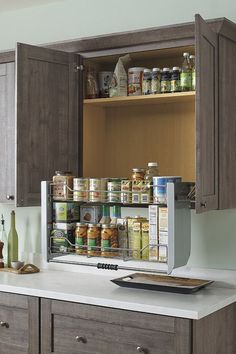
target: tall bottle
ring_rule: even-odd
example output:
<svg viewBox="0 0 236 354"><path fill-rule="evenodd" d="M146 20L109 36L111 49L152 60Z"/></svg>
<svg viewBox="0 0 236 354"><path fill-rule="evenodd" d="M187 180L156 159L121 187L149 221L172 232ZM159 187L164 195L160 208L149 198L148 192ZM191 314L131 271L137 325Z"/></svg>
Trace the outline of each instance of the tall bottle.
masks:
<svg viewBox="0 0 236 354"><path fill-rule="evenodd" d="M18 261L18 236L15 225L15 213L13 210L11 213L11 227L8 236L8 266L11 267L11 262L14 261Z"/></svg>
<svg viewBox="0 0 236 354"><path fill-rule="evenodd" d="M180 79L181 92L182 91L191 91L192 85L191 80L192 82L192 72L189 59L189 53L184 52L183 55L184 58L181 70Z"/></svg>
<svg viewBox="0 0 236 354"><path fill-rule="evenodd" d="M189 59L190 57L191 70L193 71L191 72L192 80L192 90L194 91L196 88L196 78L195 63L195 57L194 55L190 55Z"/></svg>
<svg viewBox="0 0 236 354"><path fill-rule="evenodd" d="M3 242L3 257L4 267L7 267L8 263L8 246L7 235L5 229L5 221L2 213L1 218L1 230L0 241Z"/></svg>

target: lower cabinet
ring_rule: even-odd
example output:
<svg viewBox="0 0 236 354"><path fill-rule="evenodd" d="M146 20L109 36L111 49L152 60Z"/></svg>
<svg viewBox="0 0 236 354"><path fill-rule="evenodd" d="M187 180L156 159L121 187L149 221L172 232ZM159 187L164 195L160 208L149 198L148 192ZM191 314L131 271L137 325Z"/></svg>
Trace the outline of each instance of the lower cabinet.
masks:
<svg viewBox="0 0 236 354"><path fill-rule="evenodd" d="M39 333L39 298L6 293L0 293L0 354L40 354Z"/></svg>
<svg viewBox="0 0 236 354"><path fill-rule="evenodd" d="M54 300L41 299L41 354L133 354L137 353L152 354L236 354L236 305L232 304L200 320L193 320L121 310L90 305L86 305Z"/></svg>

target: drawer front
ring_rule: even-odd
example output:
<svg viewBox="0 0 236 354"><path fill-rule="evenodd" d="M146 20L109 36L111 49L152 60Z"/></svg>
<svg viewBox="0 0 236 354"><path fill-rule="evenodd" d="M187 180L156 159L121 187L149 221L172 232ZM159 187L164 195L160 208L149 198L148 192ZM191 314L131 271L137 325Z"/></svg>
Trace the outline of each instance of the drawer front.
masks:
<svg viewBox="0 0 236 354"><path fill-rule="evenodd" d="M151 354L175 354L175 338L174 334L143 329L139 329L125 326L110 324L94 321L62 316L58 315L53 315L53 352L57 354L75 354L79 353L84 354L134 354L143 349L142 353Z"/></svg>

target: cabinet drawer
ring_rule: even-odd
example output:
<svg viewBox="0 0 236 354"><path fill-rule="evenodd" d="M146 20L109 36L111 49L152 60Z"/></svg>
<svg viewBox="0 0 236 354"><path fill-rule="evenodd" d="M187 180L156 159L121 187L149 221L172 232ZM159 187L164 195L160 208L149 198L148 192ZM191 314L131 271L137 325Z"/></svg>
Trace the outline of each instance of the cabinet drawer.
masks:
<svg viewBox="0 0 236 354"><path fill-rule="evenodd" d="M166 353L170 354L175 353L175 335L172 333L168 333L159 331L155 331L147 329L141 329L119 325L109 324L101 322L74 318L57 315L54 316L53 335L53 340L54 344L53 351L58 354L74 354L78 353L85 354L112 354L130 354L138 352L138 347L143 349L143 353L154 354L161 354Z"/></svg>

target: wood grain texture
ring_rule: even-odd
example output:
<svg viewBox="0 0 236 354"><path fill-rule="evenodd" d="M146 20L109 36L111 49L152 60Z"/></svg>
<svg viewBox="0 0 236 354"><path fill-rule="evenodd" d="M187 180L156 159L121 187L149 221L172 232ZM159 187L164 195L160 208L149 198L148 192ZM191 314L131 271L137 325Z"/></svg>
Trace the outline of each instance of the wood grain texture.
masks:
<svg viewBox="0 0 236 354"><path fill-rule="evenodd" d="M236 340L235 336L236 326L236 305L232 304L202 319L193 321L193 354L232 354L236 353Z"/></svg>
<svg viewBox="0 0 236 354"><path fill-rule="evenodd" d="M201 212L218 208L218 38L216 33L214 33L200 16L196 14L196 73L197 71L196 84L196 162L197 166L196 183L196 208L197 212Z"/></svg>
<svg viewBox="0 0 236 354"><path fill-rule="evenodd" d="M236 208L236 151L236 122L235 117L236 113L236 89L235 85L236 79L236 68L235 64L236 52L236 25L229 21L225 21L221 29L219 36L219 209Z"/></svg>
<svg viewBox="0 0 236 354"><path fill-rule="evenodd" d="M6 322L8 326L0 326L0 354L39 354L39 299L37 298L5 293L0 293L0 321Z"/></svg>
<svg viewBox="0 0 236 354"><path fill-rule="evenodd" d="M54 174L56 170L62 170L71 171L75 176L79 174L78 168L80 157L80 144L78 136L79 119L78 114L78 104L79 100L78 85L79 75L75 67L78 62L78 56L53 50L26 45L19 44L17 55L17 206L40 205L40 182L43 180L50 180Z"/></svg>
<svg viewBox="0 0 236 354"><path fill-rule="evenodd" d="M14 50L10 51L0 52L0 63L6 63L15 62L15 51Z"/></svg>
<svg viewBox="0 0 236 354"><path fill-rule="evenodd" d="M1 155L0 162L1 160L0 177L0 203L15 203L12 200L8 201L6 197L9 195L15 196L15 75L15 63L6 63L4 64L0 64L0 127L1 125L0 134L0 147Z"/></svg>
<svg viewBox="0 0 236 354"><path fill-rule="evenodd" d="M191 350L192 346L192 321L187 319L177 318L175 320L175 354L192 354Z"/></svg>

